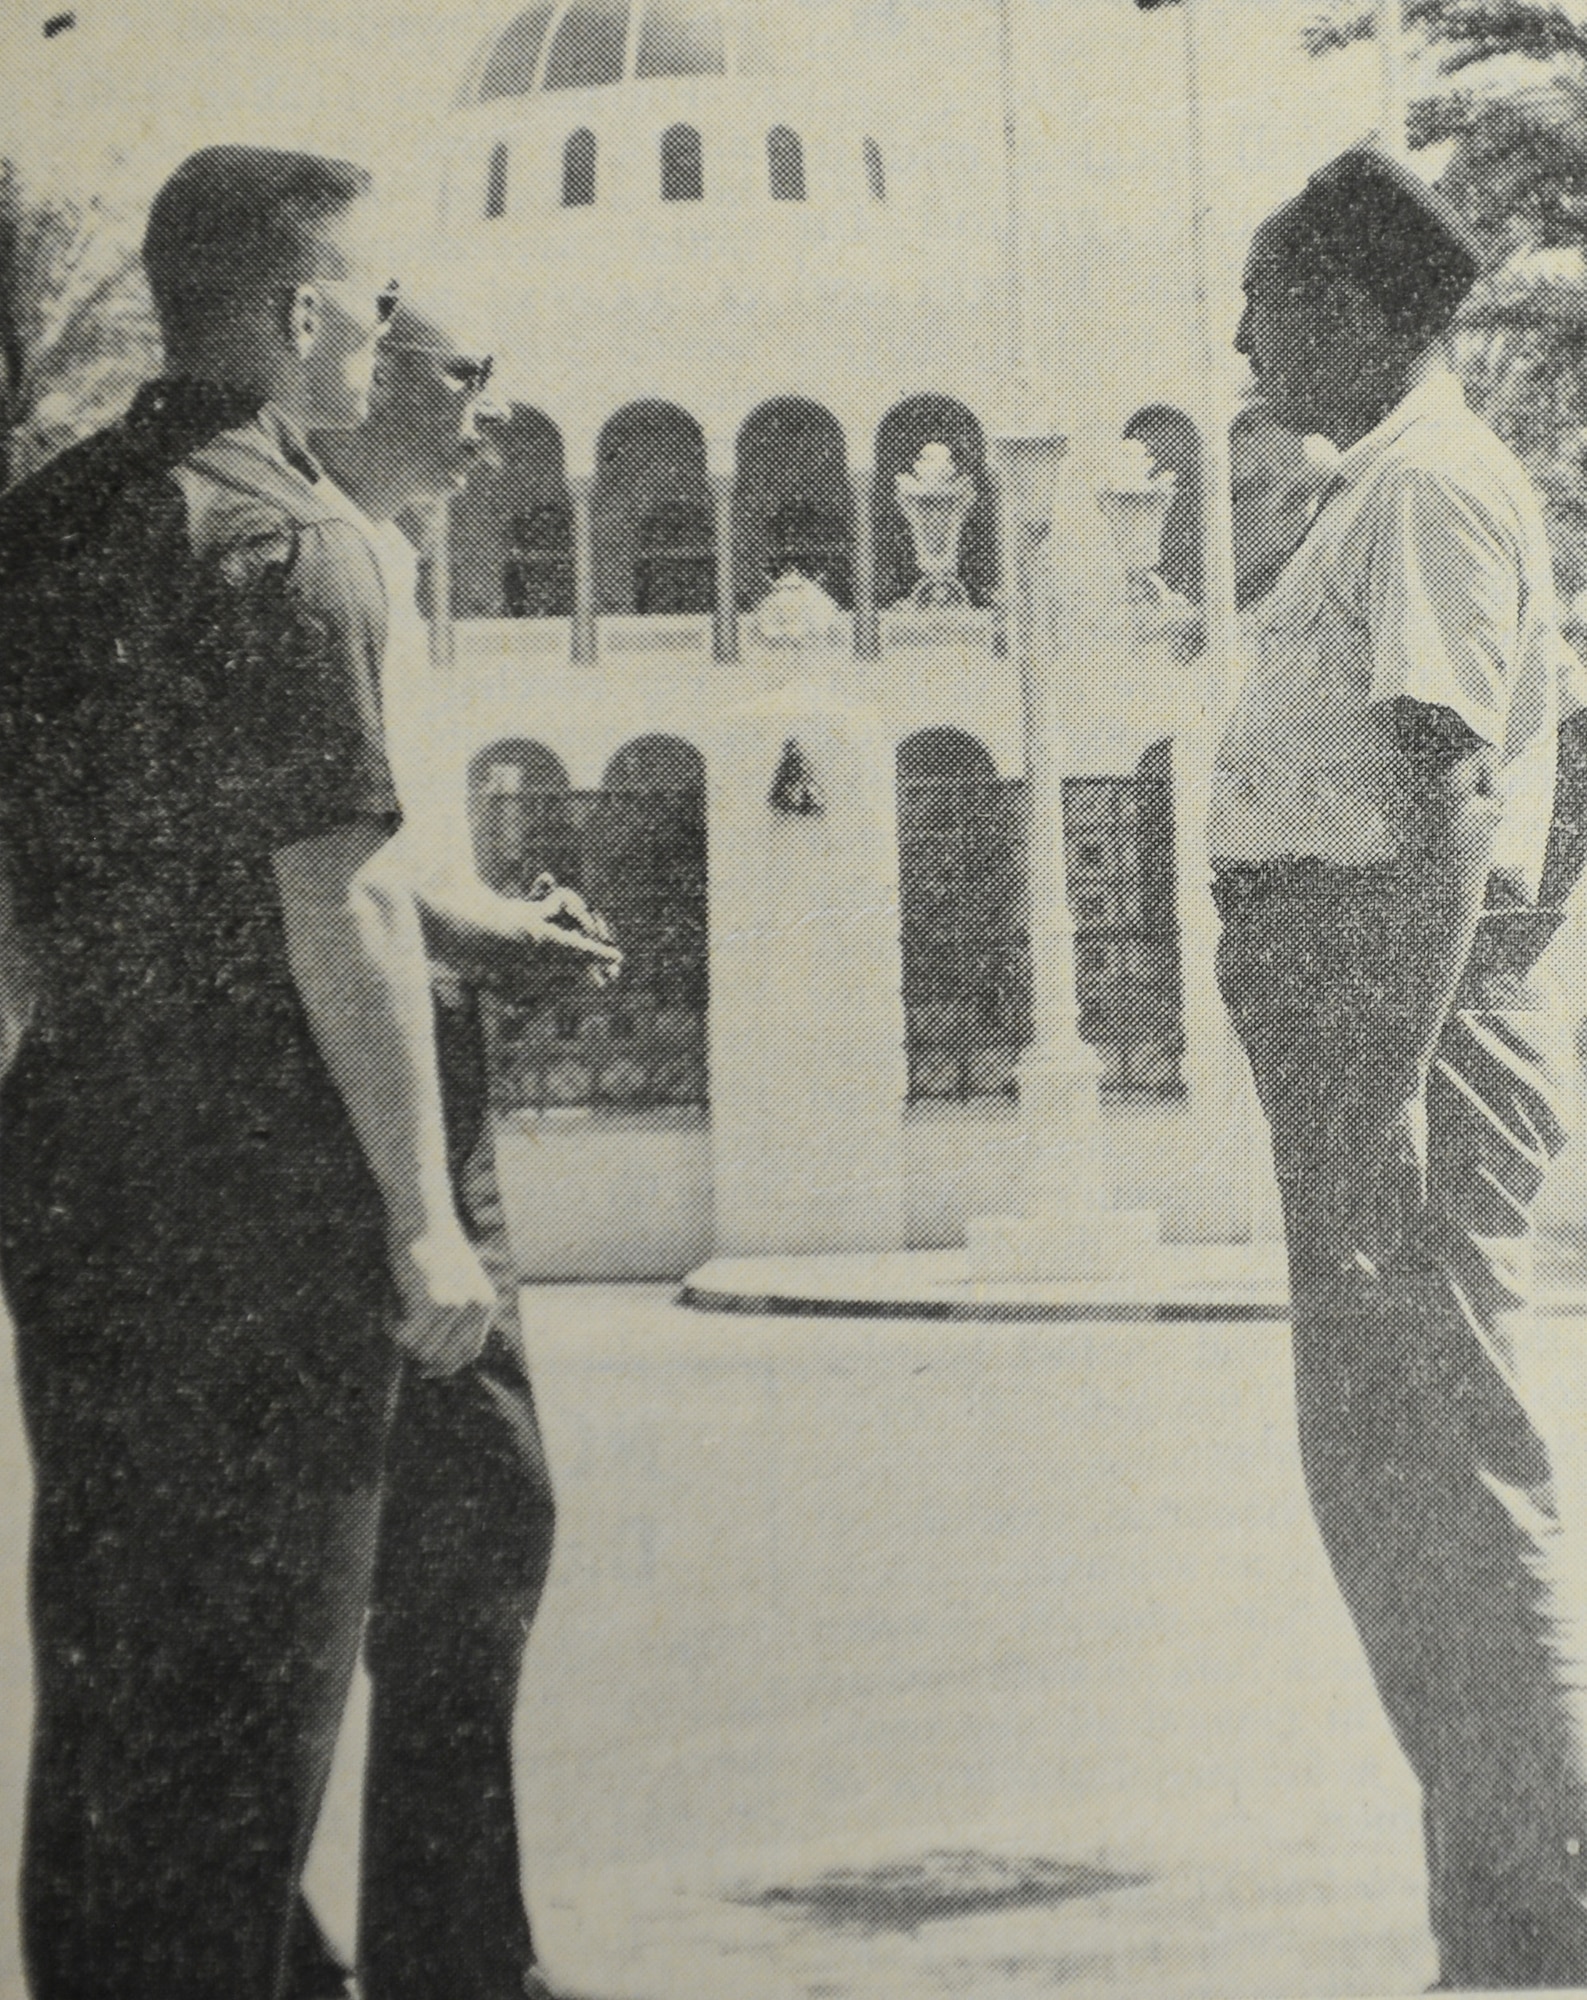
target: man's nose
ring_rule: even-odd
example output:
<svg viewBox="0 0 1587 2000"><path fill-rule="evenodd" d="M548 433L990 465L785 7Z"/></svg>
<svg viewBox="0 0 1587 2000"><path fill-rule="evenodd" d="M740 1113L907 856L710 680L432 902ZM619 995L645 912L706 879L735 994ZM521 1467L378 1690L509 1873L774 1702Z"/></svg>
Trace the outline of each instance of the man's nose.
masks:
<svg viewBox="0 0 1587 2000"><path fill-rule="evenodd" d="M1250 336L1251 313L1248 304L1242 311L1235 334L1233 343L1235 352L1249 359L1251 353Z"/></svg>

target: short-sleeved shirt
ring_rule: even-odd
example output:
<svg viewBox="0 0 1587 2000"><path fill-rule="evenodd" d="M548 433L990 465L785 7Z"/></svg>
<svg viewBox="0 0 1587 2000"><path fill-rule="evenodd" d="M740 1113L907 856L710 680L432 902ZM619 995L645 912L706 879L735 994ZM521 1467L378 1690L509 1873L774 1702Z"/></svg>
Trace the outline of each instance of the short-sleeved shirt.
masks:
<svg viewBox="0 0 1587 2000"><path fill-rule="evenodd" d="M21 921L42 970L43 994L0 1118L8 1277L37 1278L56 1318L70 1296L232 1331L203 1337L296 1344L336 1376L338 1344L367 1342L389 1299L382 1205L347 1112L318 1049L292 975L272 858L283 849L365 820L395 828L398 809L382 746L378 684L387 613L379 565L356 529L324 495L317 467L273 410L202 384L153 383L124 418L0 500L0 835Z"/></svg>
<svg viewBox="0 0 1587 2000"><path fill-rule="evenodd" d="M1394 858L1402 764L1388 703L1400 697L1453 710L1498 756L1502 809L1492 861L1518 875L1534 896L1553 806L1559 719L1587 699L1576 658L1560 631L1549 546L1536 496L1522 466L1470 409L1455 377L1442 367L1424 378L1379 426L1344 454L1314 524L1273 587L1245 621L1251 664L1216 758L1208 841L1214 858L1241 863L1294 854L1359 865Z"/></svg>

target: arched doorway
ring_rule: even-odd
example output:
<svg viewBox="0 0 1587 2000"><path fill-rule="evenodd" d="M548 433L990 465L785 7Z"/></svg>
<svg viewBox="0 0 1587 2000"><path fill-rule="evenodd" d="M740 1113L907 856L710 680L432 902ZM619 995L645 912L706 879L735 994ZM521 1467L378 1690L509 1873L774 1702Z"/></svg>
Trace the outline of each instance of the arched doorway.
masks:
<svg viewBox="0 0 1587 2000"><path fill-rule="evenodd" d="M538 997L528 989L495 1005L488 1015L497 1101L503 1109L593 1108L679 1111L708 1103L707 1038L709 943L705 763L696 746L673 736L651 735L631 740L612 757L596 790L571 792L551 764L524 759L525 745L497 745L475 760L478 775L499 785L504 772L521 763L525 775L506 778L518 799L506 860L487 872L483 838L480 871L500 889L522 894L543 870L580 892L611 924L625 955L621 979L609 988L567 982Z"/></svg>
<svg viewBox="0 0 1587 2000"><path fill-rule="evenodd" d="M563 879L568 856L562 836L570 787L568 774L559 756L542 743L525 739L505 739L480 750L470 764L468 779L468 811L476 867L482 881L503 895L526 895L540 872L548 871Z"/></svg>
<svg viewBox="0 0 1587 2000"><path fill-rule="evenodd" d="M800 398L782 398L760 406L738 432L734 505L734 571L739 609L753 609L776 577L793 569L814 580L845 609L853 603L854 500L847 474L847 448L838 419L816 403Z"/></svg>
<svg viewBox="0 0 1587 2000"><path fill-rule="evenodd" d="M1202 440L1197 426L1186 413L1169 405L1149 405L1132 416L1123 428L1123 438L1144 443L1159 471L1173 473L1176 487L1164 531L1160 572L1168 586L1194 603L1202 602L1203 531L1202 500L1204 470Z"/></svg>
<svg viewBox="0 0 1587 2000"><path fill-rule="evenodd" d="M878 604L885 608L907 598L918 576L914 544L897 498L896 475L910 471L927 443L947 445L958 472L971 476L977 492L961 541L960 575L974 607L993 603L999 580L996 491L987 466L985 436L979 421L965 405L947 396L923 393L896 405L884 418L876 434L875 456L876 472L872 504Z"/></svg>
<svg viewBox="0 0 1587 2000"><path fill-rule="evenodd" d="M715 553L714 518L703 433L694 418L670 403L645 402L627 406L606 423L599 441L593 515L595 558L595 609L602 613L711 613L715 605Z"/></svg>
<svg viewBox="0 0 1587 2000"><path fill-rule="evenodd" d="M1025 788L1021 780L1002 780L985 745L959 729L933 727L904 739L897 752L902 968L910 1101L955 1101L1015 1095L1017 1060L1032 1038Z"/></svg>
<svg viewBox="0 0 1587 2000"><path fill-rule="evenodd" d="M566 489L563 441L555 424L538 410L514 404L510 419L496 436L503 463L498 473L478 472L452 507L453 615L459 619L570 617L575 604L570 500Z"/></svg>

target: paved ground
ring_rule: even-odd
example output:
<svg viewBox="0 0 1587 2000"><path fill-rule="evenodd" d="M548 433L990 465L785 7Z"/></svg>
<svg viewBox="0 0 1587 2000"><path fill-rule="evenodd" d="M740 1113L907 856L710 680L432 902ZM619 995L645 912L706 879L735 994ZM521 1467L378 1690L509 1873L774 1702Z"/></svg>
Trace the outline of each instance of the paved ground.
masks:
<svg viewBox="0 0 1587 2000"><path fill-rule="evenodd" d="M896 2000L909 1996L1344 1994L1414 1992L1429 1978L1413 1800L1311 1535L1292 1449L1284 1334L1273 1326L994 1327L694 1316L657 1289L558 1288L529 1294L531 1348L561 1500L560 1548L533 1648L522 1718L523 1807L535 1912L550 1965L590 2000ZM26 1494L13 1408L0 1405L0 1703L0 1871L13 1867L27 1692L19 1533ZM349 1929L358 1750L353 1714L311 1876L334 1928ZM1587 1436L1574 1323L1553 1322L1545 1371L1565 1431ZM18 1992L9 1898L0 1903L0 1995Z"/></svg>

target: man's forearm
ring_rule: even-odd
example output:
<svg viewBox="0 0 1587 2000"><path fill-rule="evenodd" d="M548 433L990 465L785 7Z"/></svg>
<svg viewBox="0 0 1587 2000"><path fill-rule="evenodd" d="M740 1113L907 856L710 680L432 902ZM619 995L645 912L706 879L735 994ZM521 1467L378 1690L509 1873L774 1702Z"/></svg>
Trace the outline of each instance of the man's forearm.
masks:
<svg viewBox="0 0 1587 2000"><path fill-rule="evenodd" d="M393 1232L407 1242L456 1224L446 1158L427 961L413 900L368 864L382 843L372 827L310 844L277 857L290 962L309 1020L382 1192Z"/></svg>
<svg viewBox="0 0 1587 2000"><path fill-rule="evenodd" d="M1570 715L1559 727L1554 804L1538 896L1539 911L1561 912L1587 869L1587 709Z"/></svg>
<svg viewBox="0 0 1587 2000"><path fill-rule="evenodd" d="M0 1078L6 1074L16 1057L33 1014L37 1001L36 967L17 918L11 874L4 852L0 849Z"/></svg>
<svg viewBox="0 0 1587 2000"><path fill-rule="evenodd" d="M1445 771L1419 773L1415 792L1408 803L1401 831L1392 934L1381 941L1363 940L1367 954L1381 948L1406 1033L1424 1059L1436 1041L1468 963L1484 905L1499 808L1486 784L1480 758Z"/></svg>

